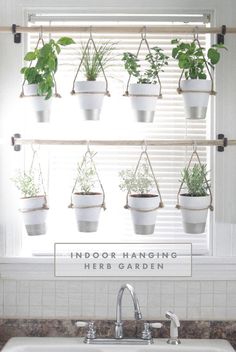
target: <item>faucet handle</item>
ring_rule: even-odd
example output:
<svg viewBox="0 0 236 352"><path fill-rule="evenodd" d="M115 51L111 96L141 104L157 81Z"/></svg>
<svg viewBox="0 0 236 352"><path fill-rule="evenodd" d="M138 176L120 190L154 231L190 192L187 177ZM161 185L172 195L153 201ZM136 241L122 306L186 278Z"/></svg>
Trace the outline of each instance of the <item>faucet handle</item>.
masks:
<svg viewBox="0 0 236 352"><path fill-rule="evenodd" d="M96 328L94 322L77 321L76 324L75 322L76 327L88 327L86 335L86 339L95 339L96 337Z"/></svg>
<svg viewBox="0 0 236 352"><path fill-rule="evenodd" d="M150 323L150 327L152 328L159 329L163 326L163 324L159 322L152 322L154 323Z"/></svg>

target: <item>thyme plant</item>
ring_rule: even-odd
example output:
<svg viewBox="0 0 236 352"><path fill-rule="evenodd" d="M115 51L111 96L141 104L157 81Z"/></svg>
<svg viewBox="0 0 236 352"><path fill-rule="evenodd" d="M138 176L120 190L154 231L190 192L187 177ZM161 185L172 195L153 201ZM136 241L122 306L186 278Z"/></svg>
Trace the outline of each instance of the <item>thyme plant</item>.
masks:
<svg viewBox="0 0 236 352"><path fill-rule="evenodd" d="M147 194L151 189L154 185L154 182L153 177L150 173L148 165L145 163L141 164L137 171L136 175L134 175L135 171L134 169L128 169L122 170L119 172L119 176L121 180L119 187L122 191L126 191L135 193L140 194Z"/></svg>
<svg viewBox="0 0 236 352"><path fill-rule="evenodd" d="M208 195L208 190L207 186L206 179L208 172L206 169L206 165L205 164L201 165L198 164L194 164L192 168L186 169L188 168L184 168L181 174L181 183L183 180L183 184L187 190L187 195L190 196L194 197L199 196L204 196Z"/></svg>
<svg viewBox="0 0 236 352"><path fill-rule="evenodd" d="M88 194L91 193L91 192L94 187L97 180L96 179L96 172L92 163L92 160L96 154L97 153L90 153L92 154L87 153L83 158L82 162L77 164L77 182L78 188L80 193L84 194Z"/></svg>
<svg viewBox="0 0 236 352"><path fill-rule="evenodd" d="M15 184L16 188L21 192L22 196L26 198L29 197L35 197L39 195L40 189L40 181L39 177L36 177L33 171L29 171L28 173L17 170L16 175L12 180Z"/></svg>
<svg viewBox="0 0 236 352"><path fill-rule="evenodd" d="M168 57L164 54L162 49L156 46L150 49L150 53L146 54L145 60L148 64L148 68L143 72L141 70L140 60L137 57L137 56L129 52L125 52L122 59L124 62L125 69L127 70L128 74L136 78L138 83L145 84L155 84L158 82L157 77L159 73L164 71L163 68L164 66L168 65Z"/></svg>
<svg viewBox="0 0 236 352"><path fill-rule="evenodd" d="M30 62L34 62L34 64L29 67L23 67L20 72L24 75L24 79L30 84L38 84L38 95L45 95L45 100L49 99L53 96L54 80L54 76L57 71L58 65L58 56L61 51L61 47L67 46L75 43L73 39L68 37L62 37L56 41L52 39L47 43L44 44L41 49L36 48L25 55L24 60Z"/></svg>
<svg viewBox="0 0 236 352"><path fill-rule="evenodd" d="M111 62L114 57L112 53L115 47L116 43L108 41L108 42L101 43L96 46L96 52L92 45L88 46L86 50L86 46L83 42L81 45L81 56L83 56L82 68L85 76L88 81L95 81L99 75L102 71L101 65L102 65L104 72L111 64Z"/></svg>
<svg viewBox="0 0 236 352"><path fill-rule="evenodd" d="M178 61L178 65L180 69L184 70L185 79L207 79L205 60L209 66L214 69L216 64L220 61L220 54L219 49L228 49L224 45L220 44L216 44L209 48L207 52L206 59L204 60L204 48L198 46L195 40L190 43L181 41L179 39L174 39L170 42L176 46L172 50L172 57Z"/></svg>

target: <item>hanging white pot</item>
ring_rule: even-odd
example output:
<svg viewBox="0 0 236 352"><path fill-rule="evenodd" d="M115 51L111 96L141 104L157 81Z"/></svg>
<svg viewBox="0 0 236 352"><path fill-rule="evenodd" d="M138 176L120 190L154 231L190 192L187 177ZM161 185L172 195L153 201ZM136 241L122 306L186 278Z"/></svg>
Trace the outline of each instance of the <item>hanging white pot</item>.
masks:
<svg viewBox="0 0 236 352"><path fill-rule="evenodd" d="M149 235L154 233L157 213L157 209L159 208L159 196L152 194L130 194L128 197L128 206L131 212L132 222L133 220L134 229L135 233L139 235Z"/></svg>
<svg viewBox="0 0 236 352"><path fill-rule="evenodd" d="M106 94L106 83L102 81L76 81L74 86L74 90L78 95L78 97L80 108L83 112L83 113L85 120L99 120L103 102L105 94Z"/></svg>
<svg viewBox="0 0 236 352"><path fill-rule="evenodd" d="M103 206L103 193L92 193L92 192L88 194L74 193L72 199L73 203L73 207L75 210L75 214L79 233L80 232L96 232L98 227L99 220L101 209Z"/></svg>
<svg viewBox="0 0 236 352"><path fill-rule="evenodd" d="M180 82L180 91L183 95L184 102L187 119L204 119L206 116L209 97L212 87L212 80L194 79L190 79L188 80L184 80Z"/></svg>
<svg viewBox="0 0 236 352"><path fill-rule="evenodd" d="M45 196L35 196L37 197L22 198L20 199L21 205L20 211L22 212L23 217L27 233L31 236L34 236L46 234L46 224L47 212L48 208L46 206Z"/></svg>
<svg viewBox="0 0 236 352"><path fill-rule="evenodd" d="M49 122L50 118L51 108L51 103L52 99L51 98L46 100L44 96L42 96L38 95L38 85L36 84L24 84L23 91L24 95L30 102L31 108L35 111L37 119L37 122Z"/></svg>
<svg viewBox="0 0 236 352"><path fill-rule="evenodd" d="M195 234L199 234L205 231L206 222L208 213L208 209L210 205L211 201L210 195L197 197L198 196L190 196L187 194L180 194L179 201L180 208L182 215L184 231L187 233Z"/></svg>
<svg viewBox="0 0 236 352"><path fill-rule="evenodd" d="M133 83L129 85L129 95L131 100L131 104L137 121L140 122L153 122L156 107L160 89L160 84L143 84Z"/></svg>

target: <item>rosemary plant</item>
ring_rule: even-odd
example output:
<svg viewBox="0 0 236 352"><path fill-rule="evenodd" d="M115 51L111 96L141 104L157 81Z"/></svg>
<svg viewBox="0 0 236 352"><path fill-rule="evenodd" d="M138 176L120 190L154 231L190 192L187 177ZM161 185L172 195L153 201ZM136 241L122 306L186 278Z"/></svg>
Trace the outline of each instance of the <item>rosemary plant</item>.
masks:
<svg viewBox="0 0 236 352"><path fill-rule="evenodd" d="M92 160L96 154L97 153L86 153L83 158L81 162L77 164L77 186L76 190L81 193L86 195L87 194L91 193L92 189L94 189L94 187L96 183L96 172L92 163Z"/></svg>
<svg viewBox="0 0 236 352"><path fill-rule="evenodd" d="M197 164L194 164L192 168L186 169L188 168L184 168L181 174L181 183L183 180L183 183L187 191L187 195L190 196L195 197L204 196L208 195L208 190L207 186L206 179L208 172L206 169L206 165L205 164L201 165Z"/></svg>
<svg viewBox="0 0 236 352"><path fill-rule="evenodd" d="M17 170L16 175L12 180L15 184L16 188L21 192L22 196L26 198L29 197L35 197L39 195L40 189L40 181L39 177L36 177L33 171L31 171L27 173L20 170Z"/></svg>
<svg viewBox="0 0 236 352"><path fill-rule="evenodd" d="M135 193L140 194L148 194L154 185L154 182L153 177L150 173L148 165L144 162L143 165L142 163L137 171L136 175L134 175L135 171L134 169L128 169L122 170L119 172L119 176L121 180L119 187L122 191L126 191Z"/></svg>

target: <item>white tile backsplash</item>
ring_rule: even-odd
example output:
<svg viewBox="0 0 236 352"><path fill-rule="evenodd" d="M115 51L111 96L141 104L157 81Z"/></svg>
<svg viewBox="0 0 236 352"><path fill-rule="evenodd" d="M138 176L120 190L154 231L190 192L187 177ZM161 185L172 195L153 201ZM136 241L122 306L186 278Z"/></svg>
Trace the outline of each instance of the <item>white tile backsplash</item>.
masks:
<svg viewBox="0 0 236 352"><path fill-rule="evenodd" d="M1 317L42 318L101 319L115 319L117 292L124 281L52 281L0 280L0 313ZM165 312L168 310L174 310L180 319L185 319L189 320L196 319L214 320L235 319L236 313L236 281L168 281L135 281L133 280L129 283L134 286L142 309L143 319L147 319L157 320L164 319ZM133 319L133 304L128 292L124 291L123 302L123 317L127 319Z"/></svg>

